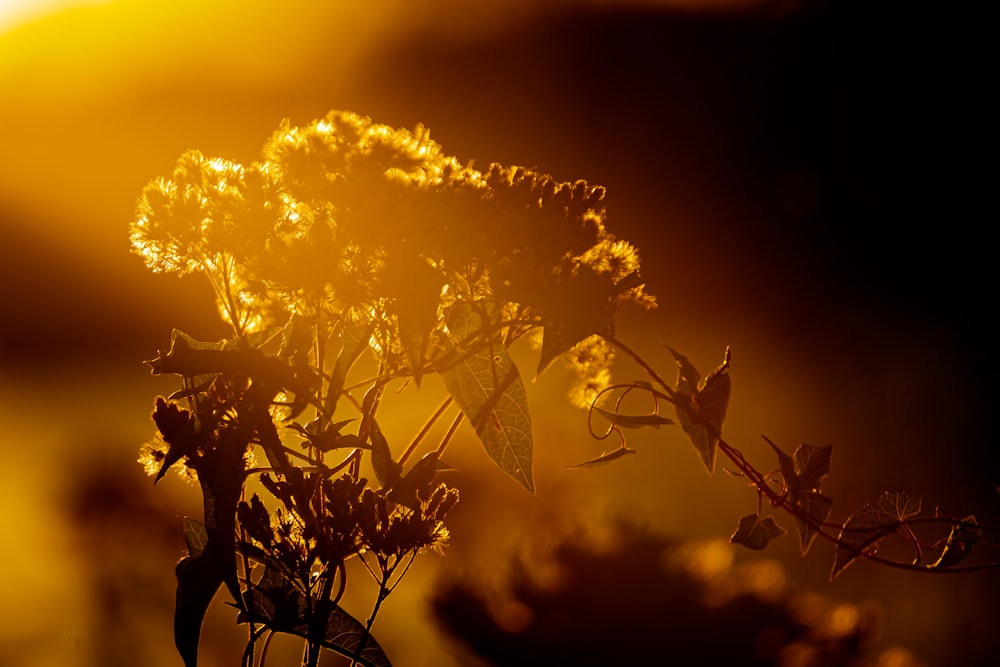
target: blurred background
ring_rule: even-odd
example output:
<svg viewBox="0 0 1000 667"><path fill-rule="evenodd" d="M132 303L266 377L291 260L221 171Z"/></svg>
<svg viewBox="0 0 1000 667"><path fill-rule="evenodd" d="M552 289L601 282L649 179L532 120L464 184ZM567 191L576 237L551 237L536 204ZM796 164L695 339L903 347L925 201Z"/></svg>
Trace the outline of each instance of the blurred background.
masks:
<svg viewBox="0 0 1000 667"><path fill-rule="evenodd" d="M761 433L785 448L834 443L833 474L825 484L840 520L886 489L907 489L957 515L1000 523L990 416L996 403L993 251L987 236L987 170L978 162L992 135L975 16L916 4L793 0L616 0L383 2L70 0L0 2L0 451L9 467L0 486L6 526L0 534L4 586L0 619L0 665L179 665L172 643L173 566L183 553L181 518L200 515L198 490L171 475L155 488L135 462L137 448L152 435L152 396L174 390L171 380L151 377L141 362L167 345L174 326L203 341L226 335L202 280L154 276L129 251L127 231L142 186L169 171L186 148L249 163L283 117L302 125L337 107L395 126L427 125L433 138L461 160L518 164L608 187L609 229L639 246L658 311L622 314L618 334L671 378L666 342L707 373L732 347L734 390L725 435L761 469L774 465ZM452 545L445 556L426 555L387 604L374 630L396 667L477 664L433 619L432 604L449 581L501 590L514 561L552 565L558 535L580 536L619 569L647 542L623 539L607 527L624 523L677 542L714 577L763 568L768 595L795 600L817 595L832 609L864 610L838 619L879 617L869 658L882 664L995 665L1000 605L998 574L917 575L860 563L829 584L832 547L820 543L803 559L792 535L759 554L724 546L739 517L756 509L755 494L721 471L711 478L677 429L637 434L629 443L641 453L599 470L565 470L608 447L588 438L584 416L564 404L567 376L557 367L534 382L536 497L491 467L468 430L449 452L464 499L452 516ZM204 665L235 665L245 639L230 609L218 603L206 619ZM666 587L657 597L630 605L637 626L663 635L663 654L685 628L667 614L680 590ZM532 618L522 603L497 616L511 633ZM592 594L628 599L629 589L594 586ZM526 378L535 364L531 351L522 351ZM617 378L639 377L625 362Z"/></svg>

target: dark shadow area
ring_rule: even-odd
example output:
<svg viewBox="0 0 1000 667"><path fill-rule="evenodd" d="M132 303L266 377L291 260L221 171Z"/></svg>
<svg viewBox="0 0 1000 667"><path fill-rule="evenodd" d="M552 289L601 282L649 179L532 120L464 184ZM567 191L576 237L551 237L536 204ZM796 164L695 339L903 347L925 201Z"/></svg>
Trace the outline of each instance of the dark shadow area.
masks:
<svg viewBox="0 0 1000 667"><path fill-rule="evenodd" d="M783 591L779 566L769 562L755 577L729 570L725 545L709 546L709 553L698 554L674 540L620 525L613 546L596 547L571 539L558 543L539 577L538 569L515 559L504 590L497 595L486 592L474 578L446 577L432 604L439 622L487 666L664 664L687 665L791 665L825 667L874 664L878 653L873 646L879 634L877 609L845 607L838 612L851 622L831 623L829 600Z"/></svg>

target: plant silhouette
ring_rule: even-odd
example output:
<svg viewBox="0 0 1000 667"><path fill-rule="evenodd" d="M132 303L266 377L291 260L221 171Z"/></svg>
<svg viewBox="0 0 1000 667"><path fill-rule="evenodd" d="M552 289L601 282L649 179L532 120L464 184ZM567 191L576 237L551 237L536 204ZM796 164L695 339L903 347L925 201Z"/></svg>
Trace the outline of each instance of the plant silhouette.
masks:
<svg viewBox="0 0 1000 667"><path fill-rule="evenodd" d="M635 248L607 231L603 187L559 181L536 170L492 164L483 171L445 154L425 128L398 130L351 112L334 111L303 127L284 122L264 145L261 160L246 165L188 150L169 177L154 180L143 190L131 229L131 246L154 272L203 273L214 288L221 316L233 327L229 339L210 343L174 330L169 347L147 362L154 374L177 375L182 386L168 397L156 397L152 417L159 435L142 448L140 459L157 481L172 467L197 480L204 499L204 515L182 524L189 552L176 567L175 643L186 665L196 665L203 617L217 590L225 586L239 621L249 627L243 665L264 664L273 633L293 634L304 640L303 665L313 667L325 649L365 667L391 664L371 631L380 609L420 552L439 549L449 537L445 522L459 491L437 480L456 430L468 420L490 460L528 492L534 492L532 427L526 388L509 348L521 340L539 347L536 374L563 356L578 373L570 400L589 410L590 429L597 438L618 437L619 447L577 467L607 464L629 453L625 431L679 424L711 474L719 451L758 492L758 510L741 518L732 540L757 550L786 531L762 511L765 500L795 517L804 554L818 535L836 542L834 577L859 558L927 572L964 571L996 565L965 560L991 540L973 517L919 516L920 501L907 493L887 493L838 524L828 523L833 501L822 493L821 480L830 472L831 448L802 445L790 456L772 443L779 460L774 472L760 472L721 436L731 389L730 354L704 380L688 358L668 347L679 373L673 385L616 336L615 315L626 304L651 309ZM389 439L406 420L387 406L386 397L417 388L430 375L439 376L447 393L405 444ZM371 613L362 621L341 608L351 560L362 562L373 583ZM648 378L612 385L610 371L616 353L633 358ZM891 535L901 535L916 551L913 561L895 562L878 555L878 545ZM625 395L649 397L652 410L632 415L623 410ZM917 528L945 529L935 542L917 537ZM660 412L669 403L675 417Z"/></svg>

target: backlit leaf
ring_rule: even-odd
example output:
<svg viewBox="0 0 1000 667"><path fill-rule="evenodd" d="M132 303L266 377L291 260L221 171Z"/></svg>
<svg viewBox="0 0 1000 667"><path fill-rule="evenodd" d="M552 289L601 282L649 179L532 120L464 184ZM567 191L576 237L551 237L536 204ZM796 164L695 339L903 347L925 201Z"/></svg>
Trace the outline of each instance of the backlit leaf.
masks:
<svg viewBox="0 0 1000 667"><path fill-rule="evenodd" d="M662 425L669 425L675 423L670 419L657 414L633 415L626 415L614 412L594 406L594 410L598 412L612 423L623 428L652 428L657 429Z"/></svg>
<svg viewBox="0 0 1000 667"><path fill-rule="evenodd" d="M728 371L730 363L730 352L727 346L723 363L714 370L703 382L699 382L700 374L683 355L668 347L678 366L678 377L675 392L675 406L678 420L702 459L709 473L713 475L718 444L731 392L731 379Z"/></svg>
<svg viewBox="0 0 1000 667"><path fill-rule="evenodd" d="M415 511L419 509L419 500L422 495L426 499L427 493L432 485L434 476L438 470L438 453L434 451L425 455L400 479L396 481L388 496L391 501L404 505Z"/></svg>
<svg viewBox="0 0 1000 667"><path fill-rule="evenodd" d="M450 336L445 345L456 360L440 373L447 389L476 431L488 455L505 472L533 493L532 464L532 432L526 392L518 371L506 348L489 330L491 326L486 305L479 301L476 307L460 301L450 309L447 320Z"/></svg>
<svg viewBox="0 0 1000 667"><path fill-rule="evenodd" d="M802 443L796 450L794 454L795 471L803 487L809 489L819 489L821 479L829 475L832 450L832 445L818 447Z"/></svg>
<svg viewBox="0 0 1000 667"><path fill-rule="evenodd" d="M278 357L267 355L260 350L251 346L250 338L237 339L223 343L209 343L197 341L180 331L174 330L171 341L171 349L167 352L161 350L156 358L145 363L150 366L152 375L174 374L187 378L194 378L195 384L200 384L213 374L223 373L235 376L250 376L274 386L294 389L299 384L291 367ZM275 337L281 330L267 330L267 335Z"/></svg>
<svg viewBox="0 0 1000 667"><path fill-rule="evenodd" d="M824 523L827 519L832 508L833 500L819 492L821 479L829 474L832 445L817 447L806 444L800 445L796 450L793 458L783 451L766 436L762 436L778 456L779 466L787 491L788 499L797 510L806 517L796 516L802 554L807 553L818 532L816 527Z"/></svg>
<svg viewBox="0 0 1000 667"><path fill-rule="evenodd" d="M272 630L294 635L309 640L318 642L322 646L350 659L365 667L391 667L391 663L378 643L366 630L364 625L339 606L328 600L315 600L310 612L304 595L289 582L278 570L267 567L258 584L249 588L244 595L246 608L251 611L252 616L241 616L238 621L265 620Z"/></svg>
<svg viewBox="0 0 1000 667"><path fill-rule="evenodd" d="M539 376L554 358L593 334L609 337L614 336L614 324L616 309L612 298L623 290L590 270L582 266L580 272L569 279L545 290L524 290L525 295L517 300L541 309L544 329L542 347L537 372Z"/></svg>
<svg viewBox="0 0 1000 667"><path fill-rule="evenodd" d="M831 576L831 580L837 576L861 555L871 550L885 537L896 531L902 521L920 512L921 499L907 492L884 492L877 501L866 504L845 521L839 535Z"/></svg>
<svg viewBox="0 0 1000 667"><path fill-rule="evenodd" d="M572 468L582 468L593 467L609 463L628 454L636 454L636 450L623 446L595 458L569 467Z"/></svg>
<svg viewBox="0 0 1000 667"><path fill-rule="evenodd" d="M982 537L982 530L979 526L974 516L970 515L953 525L945 546L938 560L933 564L932 568L946 568L958 564L970 555L974 547Z"/></svg>
<svg viewBox="0 0 1000 667"><path fill-rule="evenodd" d="M322 645L356 661L365 667L391 667L391 663L375 639L366 631L365 626L343 609L329 601L321 600L314 611L316 627L323 628Z"/></svg>
<svg viewBox="0 0 1000 667"><path fill-rule="evenodd" d="M183 534L188 550L189 557L199 557L205 549L208 542L208 533L205 524L191 517L185 517L183 523Z"/></svg>
<svg viewBox="0 0 1000 667"><path fill-rule="evenodd" d="M402 468L393 458L386 439L378 425L372 419L370 431L370 437L372 445L372 466L379 484L384 487L391 487L399 480Z"/></svg>
<svg viewBox="0 0 1000 667"><path fill-rule="evenodd" d="M432 332L437 323L437 315L443 281L442 274L415 253L401 253L389 258L390 268L386 270L382 288L390 298L389 310L397 319L399 339L415 381L419 386Z"/></svg>
<svg viewBox="0 0 1000 667"><path fill-rule="evenodd" d="M343 392L347 376L353 366L368 347L373 329L372 325L354 324L341 327L339 333L341 349L337 357L329 384L327 397L324 407L327 414L332 416L335 412L337 403Z"/></svg>
<svg viewBox="0 0 1000 667"><path fill-rule="evenodd" d="M807 553L818 533L816 526L822 525L828 518L833 506L833 500L817 491L806 490L794 500L796 505L809 519L808 521L800 517L796 517L800 541L800 548L803 555Z"/></svg>
<svg viewBox="0 0 1000 667"><path fill-rule="evenodd" d="M758 514L752 514L741 517L737 529L730 539L731 543L739 544L754 550L762 550L767 547L770 541L787 533L784 529L774 521L773 516L762 517Z"/></svg>
<svg viewBox="0 0 1000 667"><path fill-rule="evenodd" d="M195 421L191 412L180 407L175 403L169 402L161 397L156 397L152 418L168 448L154 482L158 482L172 465L184 457L194 453L197 445L198 434L196 430Z"/></svg>

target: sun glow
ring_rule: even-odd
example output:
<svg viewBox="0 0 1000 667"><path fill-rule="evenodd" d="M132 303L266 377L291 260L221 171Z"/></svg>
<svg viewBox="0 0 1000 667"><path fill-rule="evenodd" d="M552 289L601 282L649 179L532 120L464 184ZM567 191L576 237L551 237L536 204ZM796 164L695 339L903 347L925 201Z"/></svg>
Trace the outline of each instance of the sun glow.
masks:
<svg viewBox="0 0 1000 667"><path fill-rule="evenodd" d="M0 0L0 34L16 29L20 26L49 16L63 10L78 7L108 4L111 0Z"/></svg>

